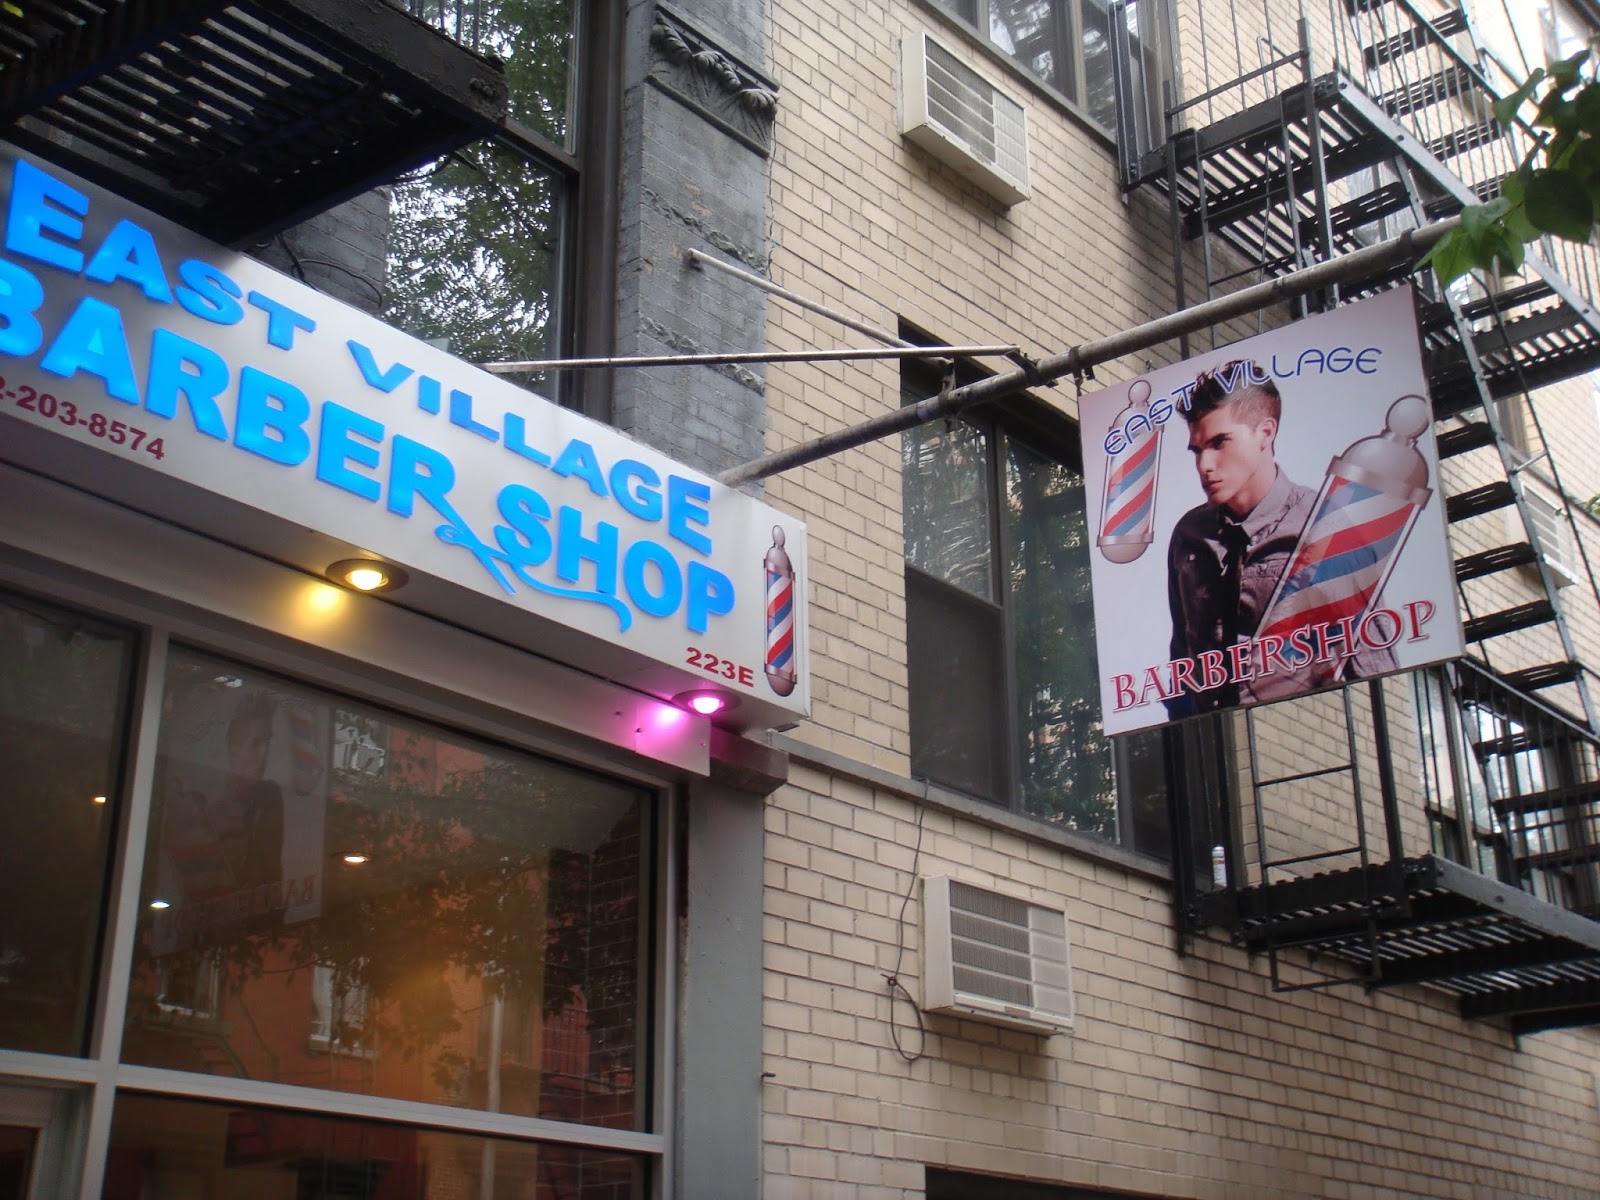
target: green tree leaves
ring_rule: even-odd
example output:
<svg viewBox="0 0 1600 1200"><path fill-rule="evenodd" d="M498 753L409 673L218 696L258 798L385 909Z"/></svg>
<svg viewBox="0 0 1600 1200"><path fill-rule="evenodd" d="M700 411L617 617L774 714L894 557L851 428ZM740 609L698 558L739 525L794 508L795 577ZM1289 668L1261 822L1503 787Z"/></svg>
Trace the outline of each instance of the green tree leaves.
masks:
<svg viewBox="0 0 1600 1200"><path fill-rule="evenodd" d="M1516 92L1494 103L1494 116L1503 125L1511 125L1525 105L1539 95L1532 124L1537 140L1517 169L1503 178L1499 197L1485 204L1463 209L1460 226L1435 244L1418 265L1431 265L1443 287L1474 269L1509 274L1521 268L1527 244L1546 235L1580 243L1590 240L1600 208L1600 81L1595 81L1590 48L1534 73Z"/></svg>

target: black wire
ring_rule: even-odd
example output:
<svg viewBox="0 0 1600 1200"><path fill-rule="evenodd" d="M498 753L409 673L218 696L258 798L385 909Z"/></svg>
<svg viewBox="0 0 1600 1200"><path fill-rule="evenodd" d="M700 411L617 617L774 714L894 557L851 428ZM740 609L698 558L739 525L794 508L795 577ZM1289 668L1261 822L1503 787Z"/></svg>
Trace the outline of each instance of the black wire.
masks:
<svg viewBox="0 0 1600 1200"><path fill-rule="evenodd" d="M899 977L905 954L906 913L916 888L927 805L919 804L917 808L917 834L909 882L901 904L897 922L897 956L893 972L884 976L889 994L889 1032L896 1051L908 1063L914 1063L926 1055L927 1028L921 1008ZM897 993L904 998L915 1018L919 1047L914 1054L907 1052L901 1042L896 1014Z"/></svg>

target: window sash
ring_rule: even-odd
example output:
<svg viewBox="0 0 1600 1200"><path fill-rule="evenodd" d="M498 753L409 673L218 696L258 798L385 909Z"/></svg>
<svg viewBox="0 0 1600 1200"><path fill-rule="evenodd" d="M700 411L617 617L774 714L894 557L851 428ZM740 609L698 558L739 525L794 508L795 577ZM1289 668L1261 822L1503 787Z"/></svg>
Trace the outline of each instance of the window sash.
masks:
<svg viewBox="0 0 1600 1200"><path fill-rule="evenodd" d="M107 930L100 948L99 986L93 1009L87 1055L72 1057L0 1047L0 1074L67 1089L73 1112L84 1112L130 1091L353 1117L411 1121L421 1127L659 1156L665 1153L667 1112L657 1089L670 1089L670 1065L662 1045L664 923L662 875L671 853L660 840L673 821L657 810L673 800L664 782L594 763L574 762L575 770L608 774L625 785L654 793L644 812L639 963L640 1048L634 1064L643 1105L637 1131L344 1092L331 1092L301 1085L136 1065L120 1061L121 1031L126 1019L131 942L137 923L142 861L148 839L157 835L148 819L164 668L175 623L164 601L136 599L119 588L86 588L69 579L56 591L56 569L24 574L24 586L49 596L48 605L82 614L86 622L114 622L139 632L131 734L122 761L123 783L113 802L123 806L108 874L113 883L101 914ZM269 628L250 634L202 615L181 625L186 641L210 653L272 661L278 649L298 664L296 653ZM314 668L294 675L311 686L388 707L378 696L386 685L365 686L362 672L315 654L304 661ZM420 721L513 746L502 725L479 730L462 703L423 701ZM97 1139L69 1148L94 1173L105 1160L104 1128ZM177 1023L197 1026L210 1020L203 1004L169 1006ZM536 757L562 761L549 744L517 748ZM19 585L11 570L0 567L0 588ZM209 988L195 985L190 994L209 998Z"/></svg>

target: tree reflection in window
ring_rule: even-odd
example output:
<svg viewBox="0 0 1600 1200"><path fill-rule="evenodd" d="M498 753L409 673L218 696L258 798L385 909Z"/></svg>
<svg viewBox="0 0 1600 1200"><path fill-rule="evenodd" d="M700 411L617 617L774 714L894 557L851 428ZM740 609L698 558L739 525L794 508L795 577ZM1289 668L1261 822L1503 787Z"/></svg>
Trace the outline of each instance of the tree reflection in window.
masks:
<svg viewBox="0 0 1600 1200"><path fill-rule="evenodd" d="M132 1062L624 1128L637 1128L642 1112L636 1069L641 1057L646 794L633 787L177 648L169 657L138 941L123 1054ZM163 982L192 973L201 961L221 964L220 1019L203 1028L174 1022L162 1009ZM481 1038L483 1016L511 996L527 1002L494 1040Z"/></svg>

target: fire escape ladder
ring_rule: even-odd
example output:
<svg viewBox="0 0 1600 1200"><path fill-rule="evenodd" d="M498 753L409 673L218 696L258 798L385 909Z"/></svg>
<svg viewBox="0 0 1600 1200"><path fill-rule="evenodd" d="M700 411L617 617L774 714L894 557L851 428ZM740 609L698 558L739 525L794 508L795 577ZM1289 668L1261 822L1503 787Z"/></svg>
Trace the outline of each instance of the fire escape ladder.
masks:
<svg viewBox="0 0 1600 1200"><path fill-rule="evenodd" d="M1545 240L1515 277L1438 292L1429 272L1414 278L1441 463L1439 489L1449 523L1471 656L1445 670L1411 676L1412 699L1436 703L1421 715L1432 758L1424 780L1433 853L1403 853L1401 799L1383 705L1408 681L1373 682L1341 693L1346 747L1321 764L1298 764L1275 722L1294 728L1293 706L1333 702L1315 696L1247 713L1254 824L1230 837L1210 878L1202 860L1175 864L1182 935L1222 924L1238 944L1267 956L1274 988L1424 983L1458 997L1466 1017L1508 1017L1519 1032L1600 1021L1600 781L1589 671L1580 662L1559 589L1592 573L1529 393L1600 367L1600 317L1587 297L1600 293L1600 251ZM1265 47L1260 68L1168 107L1166 144L1125 158L1127 185L1153 187L1169 200L1178 307L1368 244L1493 196L1527 149L1527 128L1501 125L1466 14L1454 0L1326 0L1334 46L1316 48L1302 19L1294 52ZM1404 266L1311 302L1311 308L1378 292L1414 277ZM1342 826L1308 833L1289 795L1346 812ZM1550 745L1526 744L1535 729Z"/></svg>

